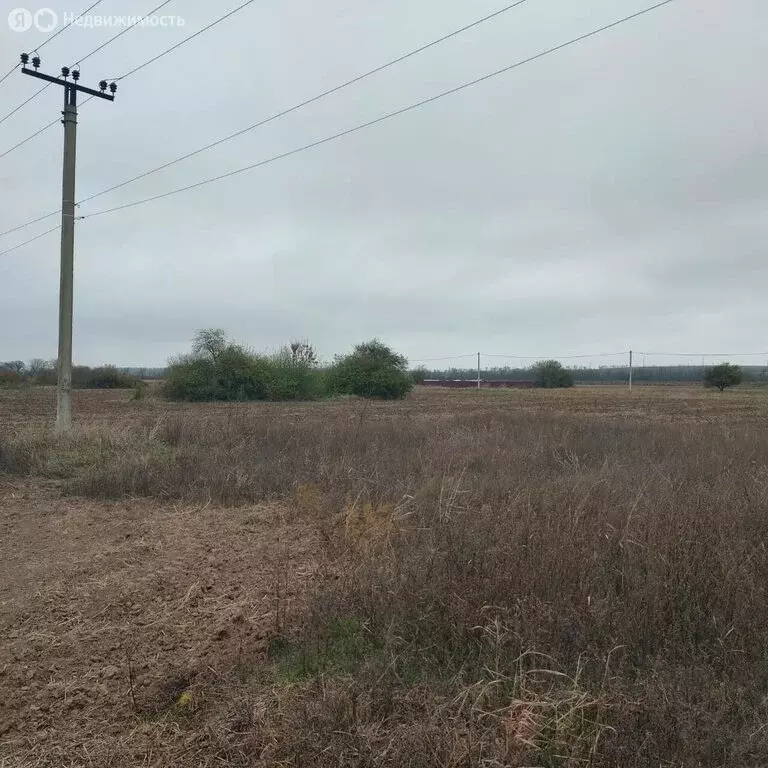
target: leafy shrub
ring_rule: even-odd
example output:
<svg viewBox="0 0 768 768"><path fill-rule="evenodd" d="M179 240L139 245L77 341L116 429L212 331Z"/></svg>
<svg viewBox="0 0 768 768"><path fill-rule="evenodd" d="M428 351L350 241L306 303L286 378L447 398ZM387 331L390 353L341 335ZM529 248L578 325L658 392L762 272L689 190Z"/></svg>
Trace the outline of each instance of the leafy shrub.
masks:
<svg viewBox="0 0 768 768"><path fill-rule="evenodd" d="M323 393L321 374L314 362L314 354L306 356L306 349L296 349L292 344L291 347L285 348L269 360L271 370L267 384L267 400L310 400L319 398Z"/></svg>
<svg viewBox="0 0 768 768"><path fill-rule="evenodd" d="M121 371L114 366L108 365L92 369L87 369L84 381L79 385L83 388L92 389L126 389L133 388L139 380L135 376Z"/></svg>
<svg viewBox="0 0 768 768"><path fill-rule="evenodd" d="M352 353L345 356L338 356L327 373L326 384L327 391L332 394L345 394L385 399L400 399L406 396L413 386L413 380L407 371L407 359L378 340L374 340L357 345Z"/></svg>
<svg viewBox="0 0 768 768"><path fill-rule="evenodd" d="M570 372L563 368L562 364L556 360L548 360L536 363L532 368L535 378L536 386L542 388L566 388L574 386L573 378Z"/></svg>
<svg viewBox="0 0 768 768"><path fill-rule="evenodd" d="M256 354L236 344L229 342L219 329L207 329L198 333L193 341L193 352L189 355L180 357L170 362L163 391L166 397L173 400L202 401L295 400L313 399L321 395L320 375L314 364L314 352L309 344L304 342L284 348L278 354L271 357Z"/></svg>
<svg viewBox="0 0 768 768"><path fill-rule="evenodd" d="M423 366L419 366L411 371L411 376L415 384L419 385L423 384L426 378L428 373L427 369Z"/></svg>
<svg viewBox="0 0 768 768"><path fill-rule="evenodd" d="M742 378L742 373L741 368L737 365L727 363L723 363L706 369L704 375L704 384L711 387L715 387L721 392L727 387L740 385Z"/></svg>
<svg viewBox="0 0 768 768"><path fill-rule="evenodd" d="M183 356L169 361L166 378L161 391L168 399L177 400L209 400L214 399L214 389L212 383L213 374L211 362L190 356Z"/></svg>
<svg viewBox="0 0 768 768"><path fill-rule="evenodd" d="M229 344L213 362L212 371L214 392L215 396L210 399L223 400L253 400L264 399L267 394L267 388L270 377L270 366L267 358L253 354L244 348L234 344Z"/></svg>
<svg viewBox="0 0 768 768"><path fill-rule="evenodd" d="M164 391L165 396L174 400L199 401L236 401L264 399L269 376L267 360L260 358L235 345L230 345L222 351L216 360L192 355L180 357L169 364Z"/></svg>

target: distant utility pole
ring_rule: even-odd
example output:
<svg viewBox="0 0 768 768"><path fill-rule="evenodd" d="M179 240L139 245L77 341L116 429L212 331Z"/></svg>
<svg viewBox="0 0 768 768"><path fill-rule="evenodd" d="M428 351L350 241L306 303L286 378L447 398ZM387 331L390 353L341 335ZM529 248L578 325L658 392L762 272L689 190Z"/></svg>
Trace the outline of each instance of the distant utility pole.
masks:
<svg viewBox="0 0 768 768"><path fill-rule="evenodd" d="M477 354L477 389L479 390L481 387L481 369L480 371L481 365L480 358L481 354L479 351Z"/></svg>
<svg viewBox="0 0 768 768"><path fill-rule="evenodd" d="M629 352L629 390L632 390L633 366L633 353L631 349Z"/></svg>
<svg viewBox="0 0 768 768"><path fill-rule="evenodd" d="M72 333L75 200L77 104L76 95L78 91L113 102L117 87L114 81L108 85L103 79L99 84L99 92L78 84L80 74L78 69L61 68L61 78L37 72L41 62L38 55L31 59L34 70L26 67L30 55L21 53L22 73L64 87L64 108L63 112L64 138L62 197L60 282L56 431L60 432L67 431L71 426ZM110 93L105 93L108 86Z"/></svg>

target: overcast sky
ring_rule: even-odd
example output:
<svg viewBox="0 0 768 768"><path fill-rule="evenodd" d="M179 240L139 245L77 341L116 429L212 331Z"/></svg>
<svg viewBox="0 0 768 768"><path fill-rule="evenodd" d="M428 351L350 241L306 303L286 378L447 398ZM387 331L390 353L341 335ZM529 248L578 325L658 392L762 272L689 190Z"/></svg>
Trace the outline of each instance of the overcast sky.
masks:
<svg viewBox="0 0 768 768"><path fill-rule="evenodd" d="M255 349L272 349L293 338L308 337L325 359L375 335L415 360L477 352L542 356L620 351L743 352L766 350L768 263L768 102L765 91L768 44L768 3L764 0L678 0L670 5L578 45L356 134L229 179L151 203L78 222L76 236L74 357L82 364L158 365L187 348L195 329L217 325ZM115 103L94 100L82 107L78 121L78 200L240 129L496 10L511 0L258 0L218 26L120 83ZM356 125L524 58L652 4L652 0L530 0L524 5L363 82L214 149L81 206L83 216L239 168ZM56 357L59 236L53 233L0 257L0 359ZM60 207L62 128L58 124L0 160L0 232ZM162 12L184 17L185 27L136 27L83 63L81 83L93 86L103 77L122 75L243 1L173 0ZM57 74L119 30L71 27L42 50L43 70ZM61 89L51 88L0 126L0 154L57 116L61 108ZM0 22L0 75L52 33L10 31L5 16L20 0L4 1ZM18 73L0 86L0 118L34 92L39 82ZM120 15L149 12L160 0L104 0L94 12ZM57 224L54 218L0 238L0 252ZM50 3L59 17L89 6Z"/></svg>

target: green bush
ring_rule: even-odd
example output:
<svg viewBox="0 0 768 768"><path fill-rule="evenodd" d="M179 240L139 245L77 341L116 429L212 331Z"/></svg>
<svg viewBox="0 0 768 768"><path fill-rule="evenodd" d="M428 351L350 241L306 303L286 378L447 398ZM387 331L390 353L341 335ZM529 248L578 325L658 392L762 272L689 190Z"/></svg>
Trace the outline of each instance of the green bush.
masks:
<svg viewBox="0 0 768 768"><path fill-rule="evenodd" d="M109 365L91 369L85 369L87 372L82 383L78 384L83 388L92 389L126 389L133 388L139 380L135 376L121 371L114 366Z"/></svg>
<svg viewBox="0 0 768 768"><path fill-rule="evenodd" d="M537 387L544 388L568 388L574 385L573 377L570 372L563 368L562 364L556 360L547 360L535 364L532 368L535 378L535 383Z"/></svg>
<svg viewBox="0 0 768 768"><path fill-rule="evenodd" d="M214 362L212 371L214 391L215 396L210 399L221 400L235 400L240 401L265 399L271 373L268 359L251 353L244 348L237 345L231 344L224 349Z"/></svg>
<svg viewBox="0 0 768 768"><path fill-rule="evenodd" d="M294 359L282 352L269 360L271 370L267 385L267 400L312 400L321 397L323 393L323 387L320 371L313 365L300 359Z"/></svg>
<svg viewBox="0 0 768 768"><path fill-rule="evenodd" d="M256 354L238 345L228 342L223 332L218 329L208 329L198 333L194 340L192 354L175 359L169 364L163 394L171 400L202 401L301 400L315 399L322 394L320 374L307 350L312 348L306 342L302 348L286 347L272 357Z"/></svg>
<svg viewBox="0 0 768 768"><path fill-rule="evenodd" d="M357 345L352 353L345 356L338 356L327 372L326 381L326 389L331 394L344 394L385 399L400 399L406 396L413 386L413 379L407 370L407 360L382 342L375 340Z"/></svg>
<svg viewBox="0 0 768 768"><path fill-rule="evenodd" d="M187 356L183 356L169 362L165 381L162 387L163 395L172 400L211 400L214 395L212 382L213 374L213 366L210 361Z"/></svg>
<svg viewBox="0 0 768 768"><path fill-rule="evenodd" d="M235 345L229 345L214 359L190 355L173 360L169 365L163 392L168 399L192 401L235 401L265 399L269 374L267 361L263 358L258 357Z"/></svg>
<svg viewBox="0 0 768 768"><path fill-rule="evenodd" d="M739 385L742 381L742 373L741 368L737 365L727 363L723 363L706 369L704 375L704 382L706 386L717 388L721 392L727 387Z"/></svg>

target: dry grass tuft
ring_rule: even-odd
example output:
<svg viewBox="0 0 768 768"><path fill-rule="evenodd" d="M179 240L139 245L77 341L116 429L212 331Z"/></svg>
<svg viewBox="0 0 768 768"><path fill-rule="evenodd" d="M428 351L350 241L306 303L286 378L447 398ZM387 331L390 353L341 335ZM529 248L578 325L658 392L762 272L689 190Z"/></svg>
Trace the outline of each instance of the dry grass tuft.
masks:
<svg viewBox="0 0 768 768"><path fill-rule="evenodd" d="M346 535L350 540L359 544L367 542L386 540L395 531L394 514L394 507L392 503L375 504L369 501L362 502L359 498L344 505L342 513Z"/></svg>

